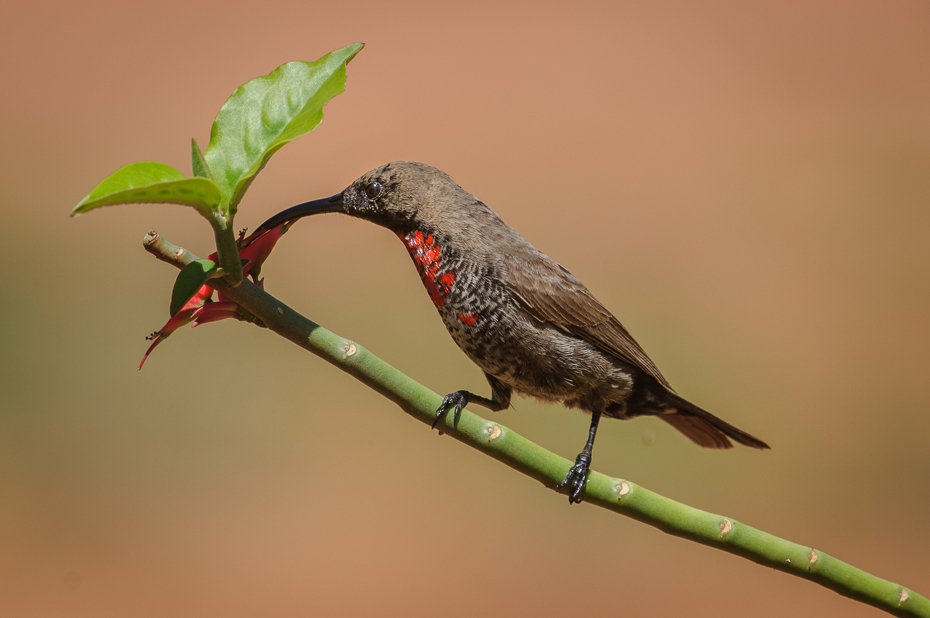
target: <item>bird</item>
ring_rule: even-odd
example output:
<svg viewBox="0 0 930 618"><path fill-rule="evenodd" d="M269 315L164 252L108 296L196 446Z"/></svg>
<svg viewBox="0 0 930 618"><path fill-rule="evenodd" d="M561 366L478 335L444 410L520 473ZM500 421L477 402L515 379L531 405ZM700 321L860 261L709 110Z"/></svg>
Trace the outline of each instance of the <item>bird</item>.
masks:
<svg viewBox="0 0 930 618"><path fill-rule="evenodd" d="M649 357L614 315L569 271L532 245L485 204L437 168L419 162L395 161L366 172L337 195L300 204L274 215L258 228L258 232L313 215L336 212L374 223L393 232L407 248L431 301L456 344L483 372L490 386L490 398L461 389L445 396L435 414L433 426L451 410L454 421L465 406L475 403L496 412L509 408L514 393L580 410L591 415L588 438L558 487L567 490L570 505L582 502L589 474L595 437L601 417L626 420L642 416L657 416L703 448L732 449L732 441L759 450L770 446L679 396Z"/></svg>

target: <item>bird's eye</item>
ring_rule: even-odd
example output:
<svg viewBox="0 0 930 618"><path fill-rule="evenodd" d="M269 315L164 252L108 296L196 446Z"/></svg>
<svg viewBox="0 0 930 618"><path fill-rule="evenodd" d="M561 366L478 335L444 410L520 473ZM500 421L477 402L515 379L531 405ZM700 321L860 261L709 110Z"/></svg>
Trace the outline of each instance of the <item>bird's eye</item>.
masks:
<svg viewBox="0 0 930 618"><path fill-rule="evenodd" d="M383 186L379 181L374 181L365 186L365 193L368 198L373 200L378 198L382 194L383 190Z"/></svg>

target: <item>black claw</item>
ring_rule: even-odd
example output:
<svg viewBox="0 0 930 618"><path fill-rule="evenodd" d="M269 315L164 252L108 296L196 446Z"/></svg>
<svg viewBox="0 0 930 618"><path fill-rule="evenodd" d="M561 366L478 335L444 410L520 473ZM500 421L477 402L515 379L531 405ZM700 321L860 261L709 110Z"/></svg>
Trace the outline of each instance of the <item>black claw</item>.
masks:
<svg viewBox="0 0 930 618"><path fill-rule="evenodd" d="M438 423L447 411L449 407L454 405L453 412L453 422L457 423L461 411L468 403L469 399L467 391L456 391L445 396L441 404L437 410L431 428L435 429Z"/></svg>
<svg viewBox="0 0 930 618"><path fill-rule="evenodd" d="M570 487L569 500L569 504L582 503L583 497L588 477L590 464L590 456L582 452L576 459L574 464L557 487L561 488L566 486Z"/></svg>

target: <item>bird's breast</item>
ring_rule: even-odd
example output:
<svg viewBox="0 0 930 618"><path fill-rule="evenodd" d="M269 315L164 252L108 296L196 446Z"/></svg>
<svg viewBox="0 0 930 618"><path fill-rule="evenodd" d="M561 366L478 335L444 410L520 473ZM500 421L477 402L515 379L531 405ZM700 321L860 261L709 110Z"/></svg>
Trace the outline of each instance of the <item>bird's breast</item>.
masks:
<svg viewBox="0 0 930 618"><path fill-rule="evenodd" d="M468 266L459 253L446 243L442 242L430 231L414 230L407 233L401 232L396 233L407 249L430 298L449 327L470 327L475 325L480 318L479 311L482 307L479 281L481 276Z"/></svg>

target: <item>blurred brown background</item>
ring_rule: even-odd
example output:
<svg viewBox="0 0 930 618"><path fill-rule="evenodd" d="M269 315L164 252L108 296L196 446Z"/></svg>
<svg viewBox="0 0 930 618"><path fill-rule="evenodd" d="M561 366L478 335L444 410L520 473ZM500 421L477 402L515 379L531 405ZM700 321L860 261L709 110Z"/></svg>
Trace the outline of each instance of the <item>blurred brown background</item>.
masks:
<svg viewBox="0 0 930 618"><path fill-rule="evenodd" d="M149 227L205 256L212 234L192 210L166 205L123 206L68 220L67 213L99 180L130 161L161 160L189 173L189 138L206 145L214 113L239 84L292 59L310 60L357 40L368 46L350 65L347 91L330 103L321 127L276 155L245 198L237 224L251 227L287 205L335 193L366 170L396 158L425 161L448 172L539 247L573 271L630 329L681 394L772 444L773 451L705 452L653 419L602 424L594 466L691 505L731 516L930 595L930 79L930 7L924 2L637 3L352 3L275 2L49 3L12 1L0 23L2 66L0 388L0 611L4 616L611 615L772 616L879 615L821 587L673 537L591 506L569 507L565 498L420 424L334 368L265 331L232 321L176 334L137 372L146 334L163 324L175 271L146 255L139 242ZM461 387L486 392L482 376L447 336L401 244L381 228L333 215L302 224L285 238L265 268L268 290L310 317L365 346L441 394ZM499 420L566 457L578 453L589 421L582 414L519 399Z"/></svg>

